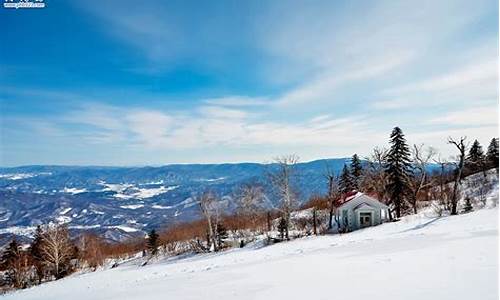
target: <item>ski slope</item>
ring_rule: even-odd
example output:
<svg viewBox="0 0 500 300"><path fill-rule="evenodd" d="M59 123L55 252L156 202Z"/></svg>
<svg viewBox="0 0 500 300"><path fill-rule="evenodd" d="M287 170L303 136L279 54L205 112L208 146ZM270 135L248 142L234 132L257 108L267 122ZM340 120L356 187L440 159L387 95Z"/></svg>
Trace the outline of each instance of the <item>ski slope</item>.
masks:
<svg viewBox="0 0 500 300"><path fill-rule="evenodd" d="M4 299L26 300L31 299L69 299L73 300L96 299L124 300L129 299L345 299L403 299L408 300L443 299L498 299L498 208L480 210L459 216L435 218L423 214L406 217L400 221L341 235L310 237L266 247L255 245L219 253L164 260L142 267L139 261L130 262L113 269L72 276L29 289L5 295Z"/></svg>

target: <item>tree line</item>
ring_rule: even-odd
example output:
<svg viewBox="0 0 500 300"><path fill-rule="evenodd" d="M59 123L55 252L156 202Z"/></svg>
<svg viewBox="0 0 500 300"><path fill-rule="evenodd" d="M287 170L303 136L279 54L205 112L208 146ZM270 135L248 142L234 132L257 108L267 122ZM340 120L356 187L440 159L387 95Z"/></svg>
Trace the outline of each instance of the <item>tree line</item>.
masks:
<svg viewBox="0 0 500 300"><path fill-rule="evenodd" d="M192 196L199 207L200 219L195 221L175 224L149 232L146 237L118 243L108 243L97 235L86 233L72 240L65 225L38 226L31 243L28 247L21 246L14 238L1 255L0 267L3 272L2 286L12 288L24 288L47 281L59 279L79 269L85 268L94 270L103 265L107 259L118 259L141 253L146 259L144 264L158 255L175 255L188 252L217 252L229 247L242 247L264 235L266 243L280 242L304 234L318 234L342 227L337 209L349 195L359 191L373 196L390 207L390 218L396 220L407 214L418 213L422 202L439 199L439 208L454 215L459 213L458 205L463 177L478 173L486 176L489 169L498 168L498 138L492 139L485 153L479 142L475 140L470 147L466 137L456 139L450 138L446 141L456 149L456 158L444 160L434 148L420 144L409 145L401 129L395 126L389 137L389 148L375 147L369 156L361 158L355 153L338 174L326 163L323 176L327 193L314 195L305 203L300 205L300 190L298 186L299 171L297 167L299 159L295 154L277 157L264 176L271 189L267 191L262 182L254 181L243 184L236 189L229 198L236 202L236 209L228 209L228 200L210 189ZM470 200L466 196L464 210L469 212L472 208ZM483 180L477 183L479 190L484 184ZM273 204L270 200L271 196L279 201ZM297 211L308 211L308 214L298 214Z"/></svg>

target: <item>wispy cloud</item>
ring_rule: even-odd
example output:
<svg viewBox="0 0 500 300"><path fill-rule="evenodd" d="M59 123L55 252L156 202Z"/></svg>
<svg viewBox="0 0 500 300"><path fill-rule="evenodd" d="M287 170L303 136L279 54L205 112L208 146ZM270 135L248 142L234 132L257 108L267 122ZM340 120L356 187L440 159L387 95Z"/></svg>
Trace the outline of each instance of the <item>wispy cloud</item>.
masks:
<svg viewBox="0 0 500 300"><path fill-rule="evenodd" d="M437 124L456 125L470 127L474 127L487 125L492 126L497 126L498 122L497 107L494 105L487 107L474 107L460 110L452 111L445 113L439 117L433 118L427 121L428 124Z"/></svg>
<svg viewBox="0 0 500 300"><path fill-rule="evenodd" d="M218 106L202 106L198 108L199 113L203 116L207 118L216 119L244 119L248 117L249 113L245 111L236 109L232 109L224 107Z"/></svg>
<svg viewBox="0 0 500 300"><path fill-rule="evenodd" d="M118 142L128 147L136 147L164 149L191 149L224 145L228 147L263 146L326 146L331 144L330 137L335 136L341 136L344 143L358 142L369 129L362 116L357 117L337 119L327 115L318 116L301 123L292 123L264 120L241 111L213 106L201 106L194 115L187 111L174 115L158 110L149 110L127 109L105 105L98 105L99 109L87 106L74 111L69 112L52 125L70 135L74 124L81 126L79 131L87 133L83 135L83 139L93 143L114 144Z"/></svg>
<svg viewBox="0 0 500 300"><path fill-rule="evenodd" d="M371 103L371 107L378 110L394 110L411 108L413 106L419 105L423 103L418 103L409 99L388 99L386 100L378 100L374 101Z"/></svg>
<svg viewBox="0 0 500 300"><path fill-rule="evenodd" d="M331 73L327 75L323 74L316 79L308 82L286 93L278 99L276 104L280 106L286 106L310 104L310 105L327 100L331 100L335 95L335 91L339 88L340 85L363 80L367 80L384 74L410 61L413 55L405 52L405 53L396 54L392 53L391 56L384 59L373 64L353 69L341 74L337 73Z"/></svg>
<svg viewBox="0 0 500 300"><path fill-rule="evenodd" d="M263 97L256 97L242 96L236 95L238 96L229 96L217 98L207 99L204 100L207 104L223 106L259 106L263 105L270 104L270 99Z"/></svg>
<svg viewBox="0 0 500 300"><path fill-rule="evenodd" d="M494 88L498 81L498 60L496 58L476 62L474 63L435 77L426 79L391 89L385 92L389 94L399 94L417 92L446 92L451 91L455 92L458 90L462 91L465 89L475 91L477 96L486 96L495 97L496 91Z"/></svg>

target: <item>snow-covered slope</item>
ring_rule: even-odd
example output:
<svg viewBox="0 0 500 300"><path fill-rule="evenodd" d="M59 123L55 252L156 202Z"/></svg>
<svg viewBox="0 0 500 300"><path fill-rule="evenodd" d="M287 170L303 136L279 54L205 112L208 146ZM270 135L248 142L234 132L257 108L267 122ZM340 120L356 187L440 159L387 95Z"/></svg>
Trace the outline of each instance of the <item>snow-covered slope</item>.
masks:
<svg viewBox="0 0 500 300"><path fill-rule="evenodd" d="M113 269L80 275L76 275L30 289L6 295L4 299L121 299L331 299L416 299L468 299L498 299L498 226L498 208L481 210L463 215L437 218L427 217L423 214L403 218L400 222L387 224L343 235L311 237L265 247L254 245L221 253L194 256L182 259L169 259L140 268L139 261L133 261Z"/></svg>

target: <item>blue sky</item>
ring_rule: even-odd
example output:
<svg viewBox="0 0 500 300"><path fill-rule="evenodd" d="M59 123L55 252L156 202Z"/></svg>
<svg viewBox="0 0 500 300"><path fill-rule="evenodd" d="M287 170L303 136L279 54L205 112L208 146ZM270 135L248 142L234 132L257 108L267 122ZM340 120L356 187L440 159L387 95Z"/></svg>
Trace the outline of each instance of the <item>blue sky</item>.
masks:
<svg viewBox="0 0 500 300"><path fill-rule="evenodd" d="M36 164L107 165L157 165L169 163L204 163L250 161L265 162L280 154L296 153L303 160L349 156L356 152L362 156L368 155L375 146L386 147L391 128L399 125L407 135L408 142L433 146L447 159L455 150L445 142L448 137L465 135L486 144L498 133L498 1L437 1L216 1L48 1L45 9L0 10L1 39L0 46L0 166Z"/></svg>

